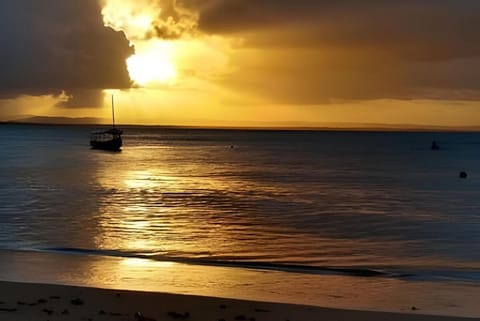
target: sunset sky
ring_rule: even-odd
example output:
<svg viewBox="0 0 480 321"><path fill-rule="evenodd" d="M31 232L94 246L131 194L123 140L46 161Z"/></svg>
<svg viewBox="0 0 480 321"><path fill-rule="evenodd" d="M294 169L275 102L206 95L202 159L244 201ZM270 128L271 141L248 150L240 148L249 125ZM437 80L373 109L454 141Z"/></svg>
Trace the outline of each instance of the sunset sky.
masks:
<svg viewBox="0 0 480 321"><path fill-rule="evenodd" d="M480 25L478 0L339 0L335 1L311 0L74 0L16 0L0 2L0 121L31 116L94 117L108 120L110 116L110 95L115 95L118 123L211 126L349 126L353 124L402 124L450 126L480 126Z"/></svg>

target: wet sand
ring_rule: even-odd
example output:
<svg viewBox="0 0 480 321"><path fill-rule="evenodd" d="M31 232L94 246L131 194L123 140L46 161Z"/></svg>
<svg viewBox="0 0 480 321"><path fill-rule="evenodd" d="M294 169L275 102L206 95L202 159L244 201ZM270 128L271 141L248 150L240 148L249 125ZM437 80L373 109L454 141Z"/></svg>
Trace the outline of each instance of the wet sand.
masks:
<svg viewBox="0 0 480 321"><path fill-rule="evenodd" d="M413 307L409 313L397 313L375 312L332 309L298 305L271 303L196 296L160 293L100 289L59 285L32 284L13 282L0 282L0 320L10 321L37 320L82 320L86 321L105 320L131 321L135 320L144 321L162 320L221 321L308 321L329 320L362 321L366 320L417 321L458 321L476 320L471 318L434 316L423 315Z"/></svg>
<svg viewBox="0 0 480 321"><path fill-rule="evenodd" d="M206 297L218 297L252 301L262 301L350 310L377 311L463 317L480 317L480 308L478 304L480 289L475 283L462 284L451 282L408 281L394 278L358 277L339 275L324 275L289 273L274 271L260 271L248 269L182 264L142 259L60 254L14 251L0 251L0 280L11 282L18 282L40 284L57 284L83 287L191 295ZM0 297L5 302L12 303L11 299ZM17 300L24 301L20 296ZM9 293L4 290L0 293Z"/></svg>

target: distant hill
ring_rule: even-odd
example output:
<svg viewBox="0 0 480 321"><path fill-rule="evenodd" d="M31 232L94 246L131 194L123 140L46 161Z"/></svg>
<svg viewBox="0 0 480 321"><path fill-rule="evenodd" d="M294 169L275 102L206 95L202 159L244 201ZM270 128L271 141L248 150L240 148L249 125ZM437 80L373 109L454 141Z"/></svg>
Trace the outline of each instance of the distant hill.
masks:
<svg viewBox="0 0 480 321"><path fill-rule="evenodd" d="M88 117L72 118L74 117L59 117L37 116L31 116L29 117L21 118L13 120L6 122L7 123L30 124L63 125L79 125L98 124L102 122L102 120L98 118Z"/></svg>

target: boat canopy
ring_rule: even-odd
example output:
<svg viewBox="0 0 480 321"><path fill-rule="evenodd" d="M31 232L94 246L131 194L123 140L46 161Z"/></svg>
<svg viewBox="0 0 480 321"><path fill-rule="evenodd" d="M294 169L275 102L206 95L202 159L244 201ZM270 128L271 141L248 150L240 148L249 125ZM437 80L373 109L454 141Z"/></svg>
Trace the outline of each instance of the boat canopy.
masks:
<svg viewBox="0 0 480 321"><path fill-rule="evenodd" d="M109 135L118 136L122 134L123 132L123 131L116 128L112 128L105 131L100 131L92 132L92 135Z"/></svg>

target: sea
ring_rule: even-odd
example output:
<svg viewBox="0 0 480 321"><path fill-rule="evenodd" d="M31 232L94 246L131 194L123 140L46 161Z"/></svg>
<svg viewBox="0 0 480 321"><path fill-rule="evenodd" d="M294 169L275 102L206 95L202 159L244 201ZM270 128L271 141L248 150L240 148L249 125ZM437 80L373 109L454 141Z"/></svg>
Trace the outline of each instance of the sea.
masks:
<svg viewBox="0 0 480 321"><path fill-rule="evenodd" d="M122 127L124 144L121 153L89 149L89 133L100 128L93 126L62 126L3 124L0 128L0 280L51 283L201 295L358 309L456 315L480 316L477 299L480 295L480 132L417 132L199 129L166 127ZM431 150L432 140L439 144L440 150Z"/></svg>

